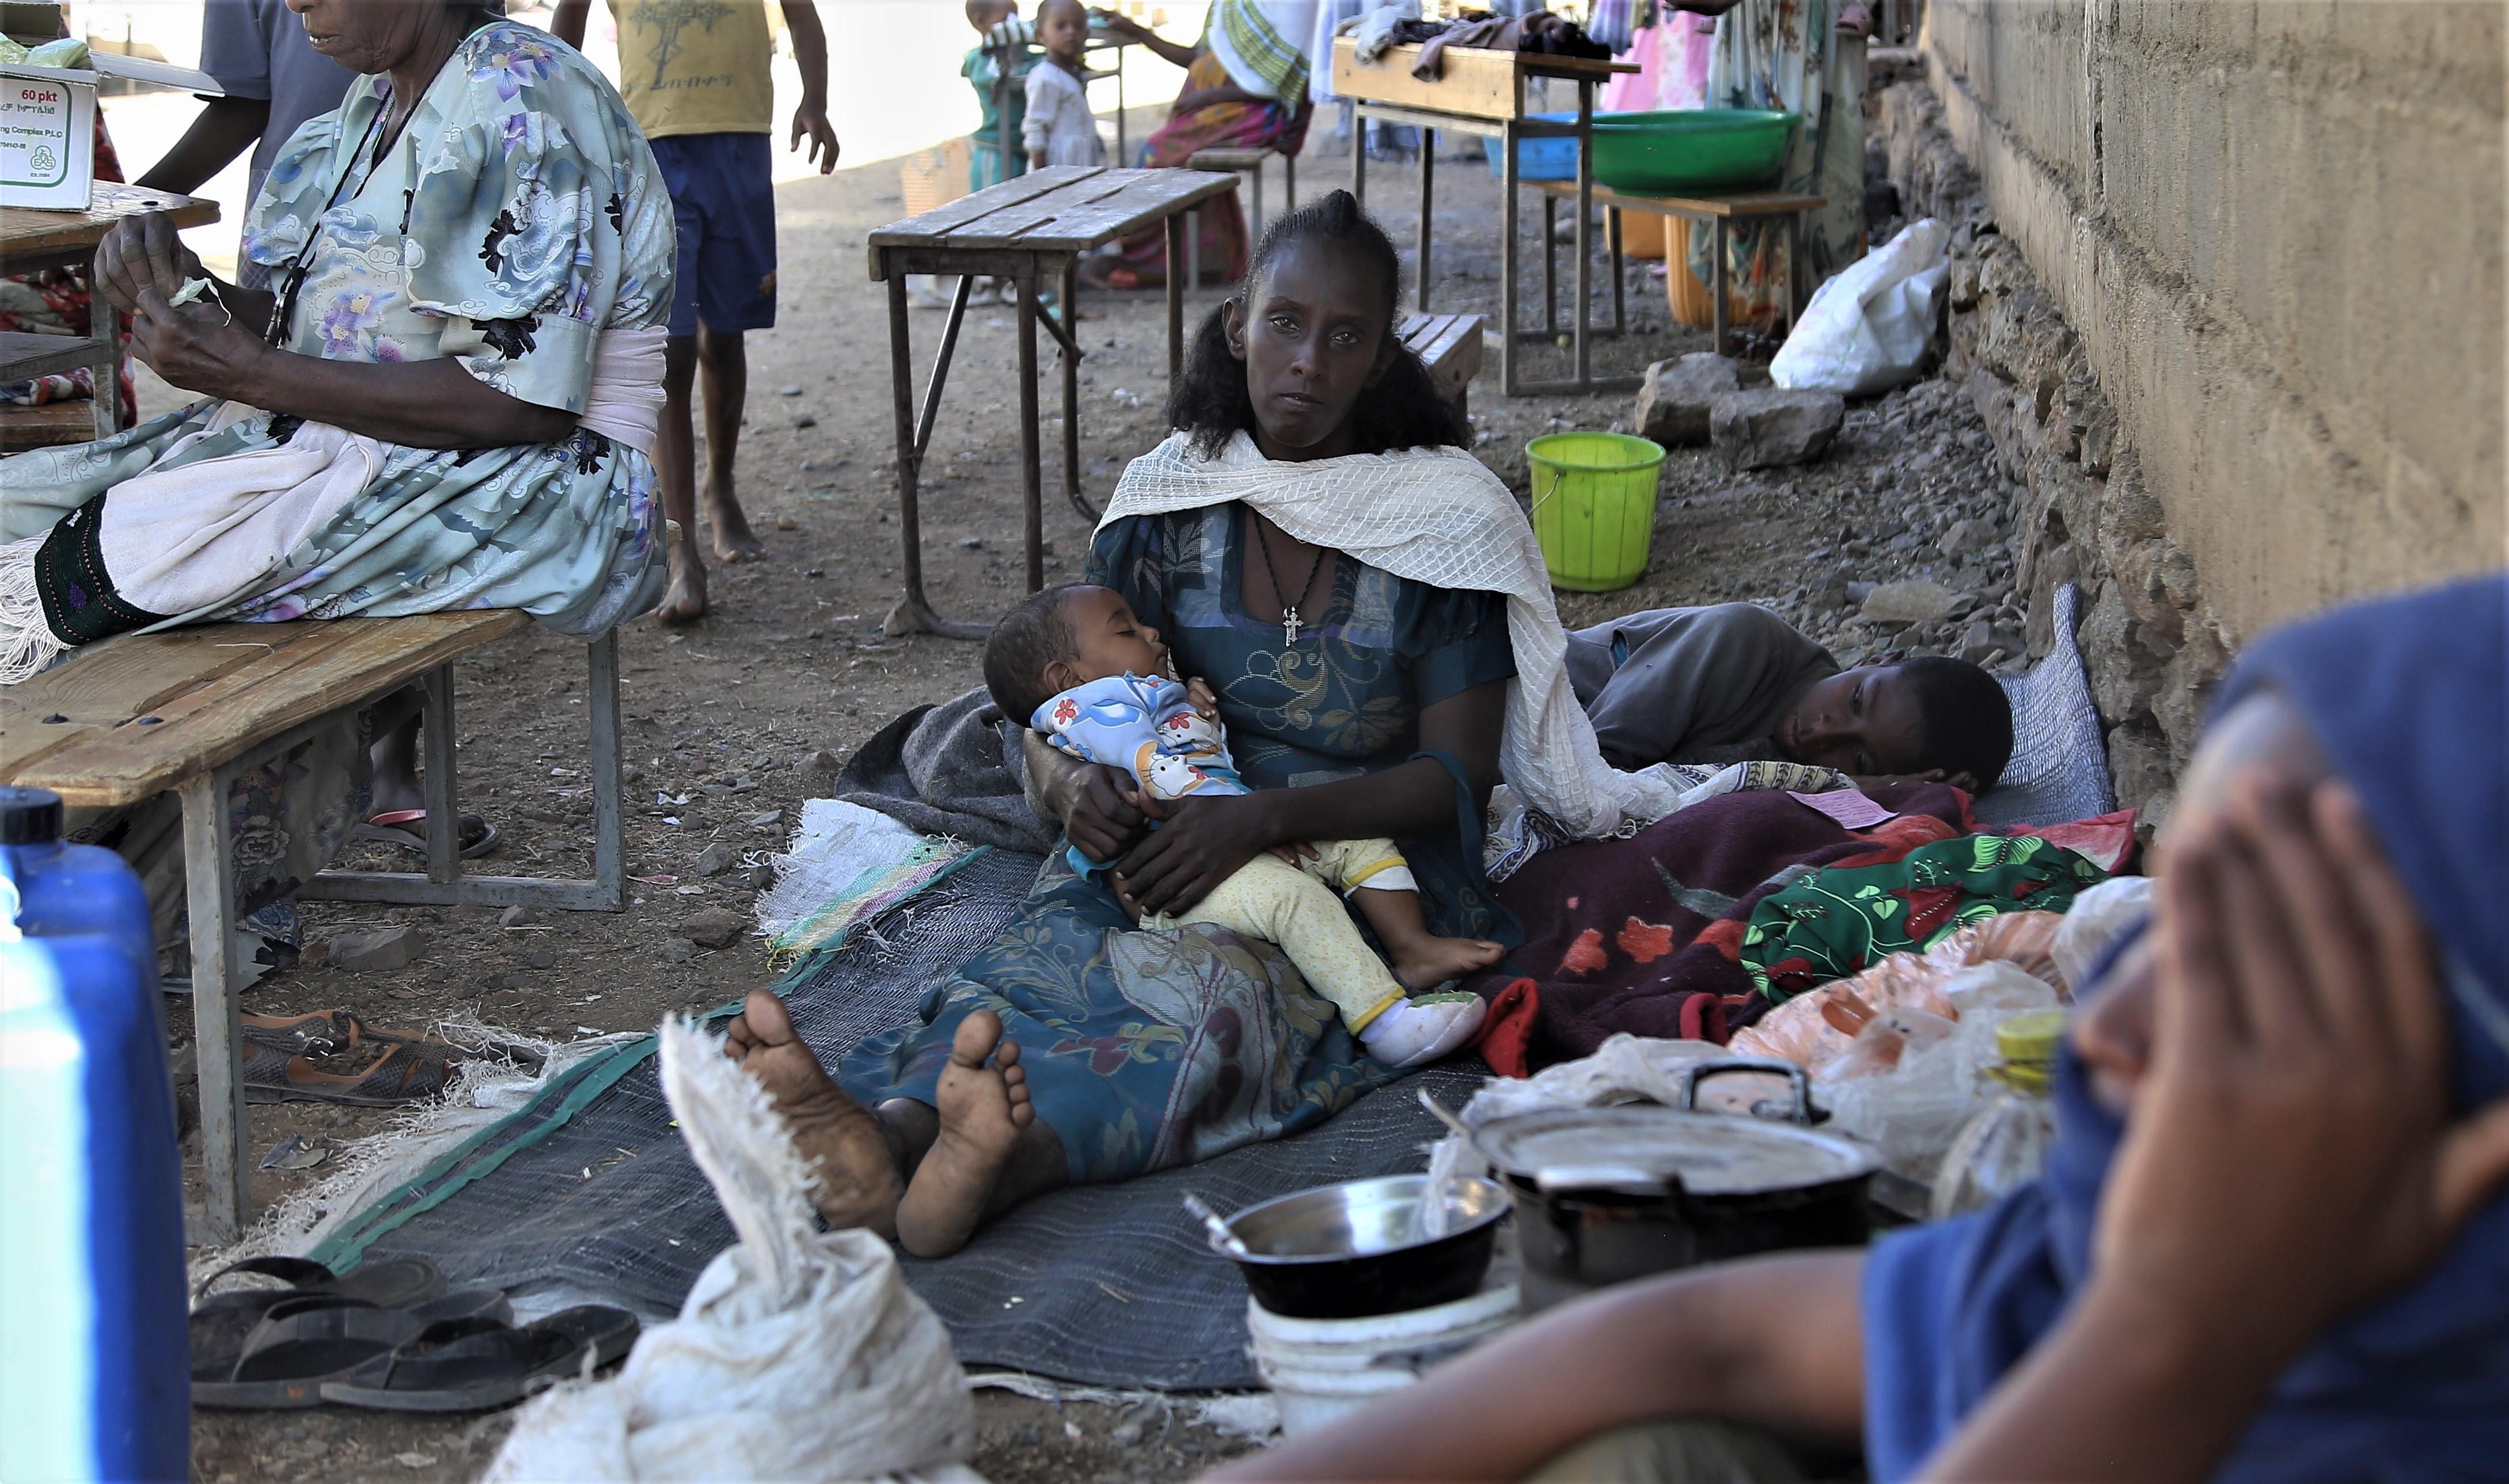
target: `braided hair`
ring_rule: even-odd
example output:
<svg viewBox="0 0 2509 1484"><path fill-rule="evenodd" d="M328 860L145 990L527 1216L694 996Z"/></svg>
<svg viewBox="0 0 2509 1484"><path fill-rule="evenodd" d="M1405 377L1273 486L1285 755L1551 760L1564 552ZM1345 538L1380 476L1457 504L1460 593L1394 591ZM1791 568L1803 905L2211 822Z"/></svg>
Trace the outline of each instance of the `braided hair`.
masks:
<svg viewBox="0 0 2509 1484"><path fill-rule="evenodd" d="M1393 343L1393 359L1381 382L1358 402L1351 412L1356 453L1371 454L1434 445L1471 446L1470 427L1438 390L1417 352L1394 340L1404 277L1395 244L1347 191L1338 189L1276 218L1258 240L1245 276L1229 299L1212 310L1195 334L1184 370L1166 405L1169 426L1188 433L1197 454L1214 458L1239 431L1253 433L1257 423L1243 363L1229 350L1224 315L1226 304L1235 303L1242 317L1250 315L1252 292L1274 258L1292 242L1326 242L1372 276L1381 287L1383 334Z"/></svg>

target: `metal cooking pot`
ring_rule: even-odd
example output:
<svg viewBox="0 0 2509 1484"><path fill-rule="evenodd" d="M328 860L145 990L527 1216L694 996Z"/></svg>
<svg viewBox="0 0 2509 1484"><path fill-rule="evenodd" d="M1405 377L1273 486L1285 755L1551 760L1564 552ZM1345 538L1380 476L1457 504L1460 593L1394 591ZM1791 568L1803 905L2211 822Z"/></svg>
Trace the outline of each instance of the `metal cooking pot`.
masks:
<svg viewBox="0 0 2509 1484"><path fill-rule="evenodd" d="M1467 1178L1450 1181L1444 1193L1446 1235L1424 1239L1414 1219L1430 1177L1412 1174L1346 1182L1298 1192L1242 1209L1224 1221L1233 1245L1213 1235L1212 1247L1237 1264L1254 1297L1268 1311L1284 1317L1332 1319L1404 1313L1466 1298L1479 1289L1490 1265L1498 1225L1511 1209L1507 1194L1488 1179Z"/></svg>
<svg viewBox="0 0 2509 1484"><path fill-rule="evenodd" d="M1518 1217L1524 1308L1530 1312L1604 1286L1684 1267L1773 1250L1860 1244L1870 1236L1865 1188L1882 1163L1878 1151L1850 1138L1815 1131L1808 1078L1801 1067L1778 1059L1735 1058L1703 1063L1684 1071L1678 1109L1650 1103L1539 1112L1491 1121L1475 1132L1475 1143L1504 1176ZM1778 1118L1739 1116L1696 1111L1699 1085L1711 1077L1741 1072L1783 1074L1793 1094Z"/></svg>

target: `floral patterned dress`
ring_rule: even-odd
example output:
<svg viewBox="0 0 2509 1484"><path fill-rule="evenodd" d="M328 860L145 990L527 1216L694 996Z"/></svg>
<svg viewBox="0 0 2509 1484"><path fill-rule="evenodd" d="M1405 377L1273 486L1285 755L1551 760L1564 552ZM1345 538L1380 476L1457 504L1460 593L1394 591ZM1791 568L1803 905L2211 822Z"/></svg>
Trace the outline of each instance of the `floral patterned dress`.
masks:
<svg viewBox="0 0 2509 1484"><path fill-rule="evenodd" d="M1398 1073L1369 1057L1275 946L1210 928L1133 931L1109 890L1073 873L1059 850L1002 937L929 992L918 1022L873 1037L841 1064L840 1082L868 1104L902 1096L929 1103L958 1021L975 1009L993 1009L1016 1043L1039 1115L1062 1139L1073 1182L1115 1180L1199 1160L1313 1126ZM1246 538L1243 511L1233 504L1121 520L1098 534L1087 579L1112 587L1170 641L1179 674L1206 678L1217 691L1240 774L1254 788L1306 786L1397 766L1418 756L1418 715L1445 697L1515 675L1503 601L1493 594L1435 589L1349 560L1339 561L1326 610L1285 661L1280 621L1249 615L1237 601ZM1424 914L1434 931L1520 944L1523 933L1491 896L1479 869L1479 821L1454 760L1428 753L1458 772L1456 829L1398 842L1421 886Z"/></svg>
<svg viewBox="0 0 2509 1484"><path fill-rule="evenodd" d="M432 82L395 144L375 158L390 80L361 78L336 112L308 121L285 144L248 216L244 251L282 286L302 253L307 269L283 344L296 353L375 363L453 356L481 381L524 401L582 413L601 331L662 325L671 304L675 259L672 206L650 151L612 86L577 53L527 26L499 21L468 35ZM286 578L219 612L182 615L183 620L377 616L493 607L521 608L563 632L591 637L653 606L662 585L654 467L644 454L580 427L559 443L465 450L386 446L386 464L361 494L290 551ZM229 814L238 871L239 952L247 976L293 959L295 889L328 863L367 805L366 733L350 720L238 780ZM303 421L210 398L94 443L30 452L0 463L0 541L34 538L127 478L285 443ZM178 816L169 798L122 810L75 812L74 833L119 850L140 870L158 910L161 943L183 941Z"/></svg>

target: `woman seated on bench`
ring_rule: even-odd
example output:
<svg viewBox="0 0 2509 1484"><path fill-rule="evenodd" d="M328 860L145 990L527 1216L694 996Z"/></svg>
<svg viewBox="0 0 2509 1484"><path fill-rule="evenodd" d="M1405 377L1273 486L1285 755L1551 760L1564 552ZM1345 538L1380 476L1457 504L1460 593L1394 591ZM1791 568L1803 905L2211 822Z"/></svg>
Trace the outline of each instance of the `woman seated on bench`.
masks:
<svg viewBox="0 0 2509 1484"><path fill-rule="evenodd" d="M2496 1477L2509 1448L2509 1013L2508 758L2500 742L2509 690L2509 579L2498 576L2348 609L2267 638L2232 674L2160 842L2157 917L2088 986L2057 1076L2058 1133L2042 1178L1982 1212L1884 1237L1870 1250L1792 1253L1710 1266L1613 1289L1554 1310L1344 1421L1231 1466L1235 1479L1788 1479L1852 1475L1859 1442L1871 1478L2339 1480Z"/></svg>
<svg viewBox="0 0 2509 1484"><path fill-rule="evenodd" d="M356 0L292 0L318 50L364 75L338 110L302 126L278 156L247 220L244 253L271 271L275 294L214 280L159 213L125 221L100 248L97 292L134 316L133 351L169 382L205 398L104 441L19 455L0 466L0 685L25 679L73 647L131 630L207 621L390 616L476 608L521 608L562 633L591 637L653 606L659 594L653 448L674 264L671 205L641 134L607 81L572 50L471 0L382 5ZM366 762L344 733L239 787L267 795L240 815L285 810L286 861L239 857L243 895L312 875L337 847ZM413 730L378 717L373 806L414 813ZM485 844L473 821L465 852Z"/></svg>

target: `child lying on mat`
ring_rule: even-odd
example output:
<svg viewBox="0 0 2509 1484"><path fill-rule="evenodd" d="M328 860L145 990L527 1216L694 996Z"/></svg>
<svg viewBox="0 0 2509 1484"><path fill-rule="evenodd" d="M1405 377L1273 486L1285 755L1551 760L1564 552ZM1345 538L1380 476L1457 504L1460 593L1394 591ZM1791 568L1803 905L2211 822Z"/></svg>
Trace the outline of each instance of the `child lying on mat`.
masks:
<svg viewBox="0 0 2509 1484"><path fill-rule="evenodd" d="M1494 942L1436 937L1426 927L1413 876L1391 839L1324 841L1295 849L1299 862L1259 854L1179 918L1144 918L1145 927L1208 924L1277 944L1374 1057L1399 1068L1424 1064L1456 1050L1480 1026L1484 1008L1479 996L1460 992L1406 995L1406 987L1423 991L1498 961L1504 950ZM987 687L1007 716L1022 717L1058 748L1128 774L1127 798L1155 816L1162 802L1196 794L1243 794L1209 687L1197 678L1189 686L1171 678L1167 649L1115 591L1074 583L1033 594L996 624L983 657ZM1351 896L1393 958L1392 971L1366 943L1334 893ZM1074 849L1070 862L1083 872L1101 870Z"/></svg>

